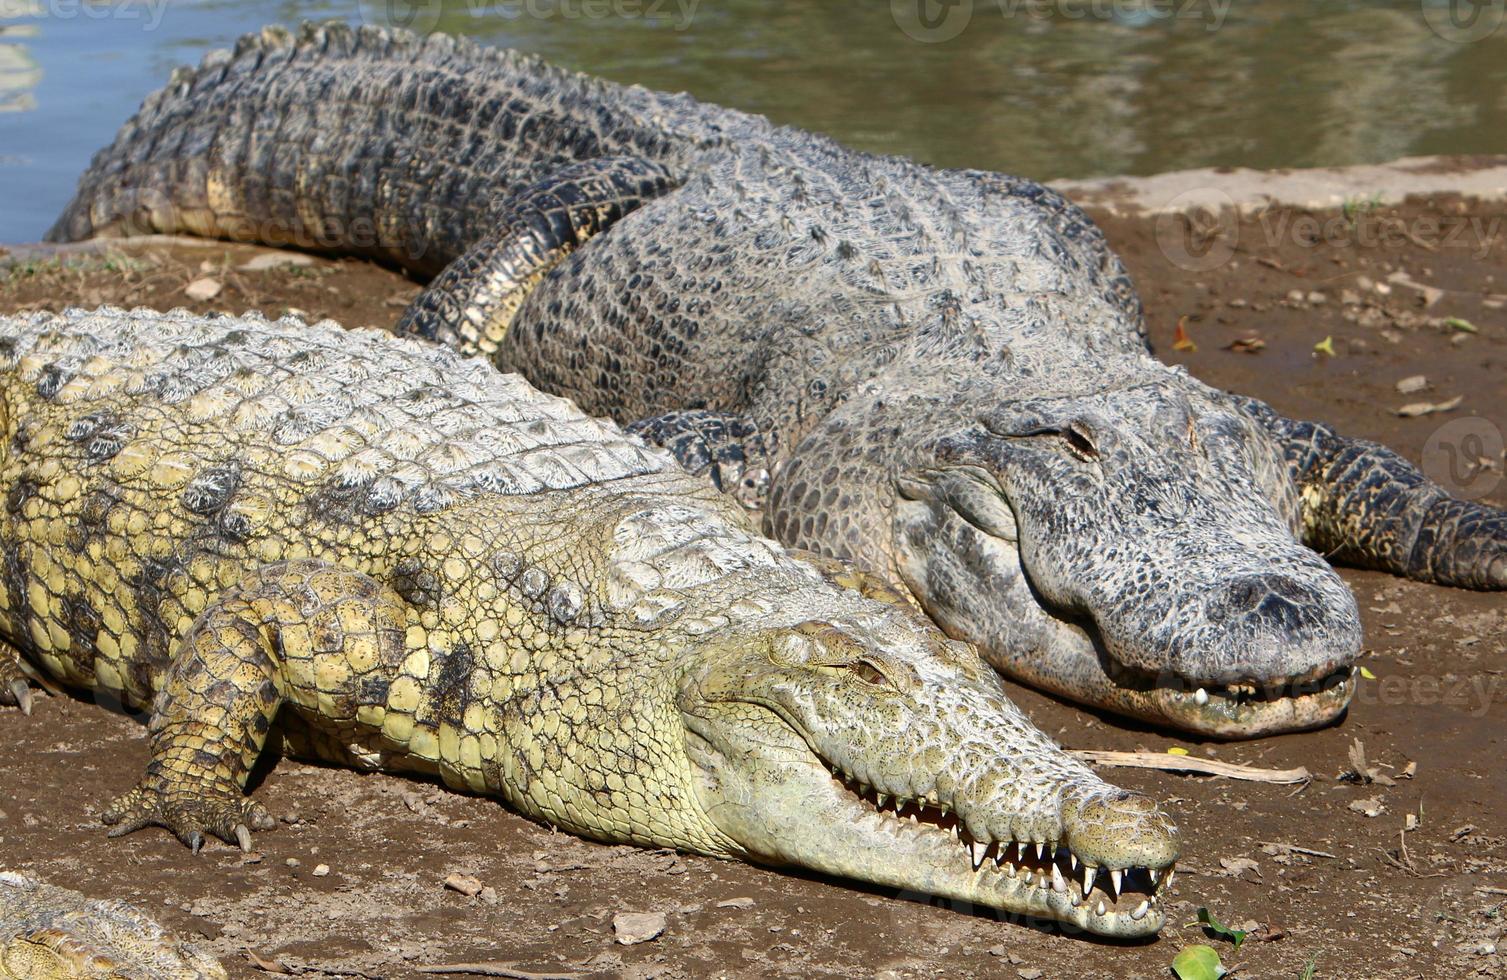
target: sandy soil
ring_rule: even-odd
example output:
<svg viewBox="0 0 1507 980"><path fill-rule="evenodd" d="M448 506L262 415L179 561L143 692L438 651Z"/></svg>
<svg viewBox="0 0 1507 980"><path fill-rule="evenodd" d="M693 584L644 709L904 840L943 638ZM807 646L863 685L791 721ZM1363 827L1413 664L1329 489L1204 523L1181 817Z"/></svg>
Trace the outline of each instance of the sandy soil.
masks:
<svg viewBox="0 0 1507 980"><path fill-rule="evenodd" d="M1152 943L1111 944L918 897L698 857L590 844L524 821L493 802L402 779L279 763L256 791L283 825L259 838L257 855L215 846L196 859L159 831L108 842L94 814L146 761L139 722L79 699L43 698L33 719L0 709L0 863L91 894L134 901L221 956L235 976L258 976L266 968L320 975L407 976L428 964L494 960L534 974L607 976L1162 977L1183 945L1209 941L1242 976L1355 978L1498 976L1507 973L1507 945L1499 952L1507 892L1507 791L1501 759L1507 748L1507 608L1500 597L1416 585L1379 574L1346 571L1366 618L1368 679L1344 722L1325 731L1243 744L1199 743L1132 726L1015 688L1032 718L1071 748L1162 750L1180 743L1194 754L1267 767L1308 766L1315 778L1302 788L1119 769L1111 778L1165 799L1183 827L1185 852L1167 929ZM1441 199L1315 215L1281 211L1226 226L1109 217L1105 227L1140 282L1158 349L1202 378L1389 444L1497 505L1507 504L1500 439L1507 415L1507 213ZM25 260L0 273L0 311L106 302L329 315L349 324L392 324L416 285L357 261L247 270L259 249L152 245L68 262ZM626 947L614 942L612 918L621 911L664 912L668 927L657 940ZM1192 924L1201 905L1227 923L1261 928L1239 951ZM1169 261L1189 235L1228 261L1194 272ZM1346 777L1357 741L1383 781L1365 785ZM1406 419L1395 413L1406 404L1459 398L1454 410ZM223 284L213 301L189 302L184 287L205 276ZM471 898L444 885L451 874L473 875L485 889ZM1464 236L1430 231L1429 217L1464 223ZM1396 382L1422 373L1429 387L1402 395ZM1482 451L1495 468L1482 475L1464 467ZM1178 322L1194 349L1174 350ZM1328 337L1333 355L1314 351Z"/></svg>

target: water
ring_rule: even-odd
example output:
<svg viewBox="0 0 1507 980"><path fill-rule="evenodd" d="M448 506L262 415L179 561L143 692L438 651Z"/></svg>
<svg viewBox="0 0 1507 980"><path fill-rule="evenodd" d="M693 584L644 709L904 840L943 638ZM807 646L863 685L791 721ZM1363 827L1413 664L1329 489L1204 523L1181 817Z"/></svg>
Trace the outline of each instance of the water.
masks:
<svg viewBox="0 0 1507 980"><path fill-rule="evenodd" d="M535 51L568 66L767 114L777 120L831 133L857 148L912 156L942 165L988 168L1044 178L1151 172L1206 165L1295 166L1374 162L1420 153L1507 153L1507 0L848 0L842 3L751 0L114 0L0 0L0 241L36 240L49 226L91 156L173 68L266 23L328 18L389 23L397 19Z"/></svg>

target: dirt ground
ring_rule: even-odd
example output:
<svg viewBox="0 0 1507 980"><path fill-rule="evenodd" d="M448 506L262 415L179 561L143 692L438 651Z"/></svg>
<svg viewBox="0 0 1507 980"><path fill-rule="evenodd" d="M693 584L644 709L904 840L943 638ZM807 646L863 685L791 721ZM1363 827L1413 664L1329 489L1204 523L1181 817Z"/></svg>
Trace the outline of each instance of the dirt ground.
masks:
<svg viewBox="0 0 1507 980"><path fill-rule="evenodd" d="M217 845L195 858L160 831L108 842L95 815L101 803L128 786L147 756L139 722L79 699L41 698L34 718L0 709L0 863L94 895L133 901L221 957L234 976L266 976L264 971L372 977L410 976L426 965L492 960L537 975L700 977L790 976L1096 978L1168 977L1171 959L1187 943L1211 943L1240 977L1421 978L1507 975L1502 913L1507 907L1507 606L1501 597L1416 585L1381 574L1346 571L1366 621L1368 678L1344 722L1325 731L1240 744L1201 743L1105 718L1018 688L1011 690L1036 722L1071 748L1163 750L1180 744L1196 755L1266 767L1307 766L1315 778L1298 788L1126 769L1109 778L1168 801L1186 841L1167 929L1154 942L1107 943L920 897L698 857L590 844L527 822L494 803L410 780L279 763L256 792L282 823L250 857ZM1428 462L1431 472L1500 506L1507 503L1500 438L1507 419L1507 210L1442 200L1314 215L1279 211L1226 226L1113 217L1104 225L1141 285L1158 350L1207 381L1264 398L1289 415L1319 418ZM391 325L417 285L361 262L310 260L307 265L255 268L260 249L150 245L100 257L16 260L0 277L0 311L106 302L331 316L350 325ZM668 927L656 941L617 945L611 920L619 911L664 912ZM1193 923L1202 905L1226 923L1261 927L1238 951ZM1346 778L1357 741L1381 779L1368 785ZM223 287L211 301L188 301L185 286L206 277ZM454 872L473 876L486 888L472 898L444 886ZM1226 254L1207 271L1187 270L1189 233L1198 256ZM1412 418L1396 414L1406 404L1450 404L1455 408ZM1403 395L1396 383L1419 374L1428 387Z"/></svg>

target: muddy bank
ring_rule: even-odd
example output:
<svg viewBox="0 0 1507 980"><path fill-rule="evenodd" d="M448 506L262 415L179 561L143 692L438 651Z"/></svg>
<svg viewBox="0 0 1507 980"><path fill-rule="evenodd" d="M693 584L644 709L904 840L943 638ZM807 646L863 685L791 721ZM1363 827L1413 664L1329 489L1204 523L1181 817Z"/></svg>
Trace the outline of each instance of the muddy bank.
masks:
<svg viewBox="0 0 1507 980"><path fill-rule="evenodd" d="M1368 679L1344 723L1318 733L1231 745L1176 739L1011 688L1037 723L1072 748L1163 750L1181 744L1194 754L1267 767L1307 766L1317 777L1302 789L1118 769L1110 778L1168 801L1186 837L1168 928L1154 943L1108 944L908 895L690 856L590 844L524 821L491 802L414 781L281 763L256 791L281 823L250 857L217 845L195 858L160 831L108 842L95 816L101 803L128 786L147 757L139 723L82 700L43 697L33 718L0 708L0 863L91 894L135 902L183 935L200 936L236 976L266 976L245 953L292 973L403 977L428 964L496 960L531 973L647 977L863 976L1160 977L1183 944L1212 941L1192 922L1200 905L1231 925L1258 924L1266 941L1212 942L1245 977L1298 977L1312 960L1318 977L1497 976L1507 969L1498 947L1507 886L1507 787L1501 760L1507 748L1507 614L1501 597L1418 586L1376 573L1346 571L1366 621ZM1392 204L1360 201L1327 212L1278 209L1230 217L1102 213L1104 227L1140 283L1157 349L1207 381L1264 398L1291 415L1319 418L1427 461L1434 476L1500 506L1507 503L1499 434L1507 428L1507 208L1443 197ZM108 303L333 317L349 325L391 326L418 285L366 263L298 257L291 266L245 246L154 242L98 252L11 256L0 276L0 311ZM621 911L664 912L668 928L658 939L629 947L614 942L612 917ZM1367 784L1345 779L1357 740L1380 780ZM474 876L484 889L472 897L444 886L452 873ZM1451 239L1430 229L1441 219L1465 226ZM1398 410L1423 405L1431 412L1404 418Z"/></svg>

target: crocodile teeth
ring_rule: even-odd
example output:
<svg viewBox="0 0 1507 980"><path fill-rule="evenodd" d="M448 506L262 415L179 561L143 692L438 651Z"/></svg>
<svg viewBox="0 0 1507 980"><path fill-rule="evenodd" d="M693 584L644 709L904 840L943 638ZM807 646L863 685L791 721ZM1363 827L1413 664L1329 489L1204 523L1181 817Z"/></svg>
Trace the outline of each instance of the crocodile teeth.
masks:
<svg viewBox="0 0 1507 980"><path fill-rule="evenodd" d="M1193 700L1200 706L1206 705L1209 700L1209 696L1207 692L1204 688L1200 688L1195 692Z"/></svg>
<svg viewBox="0 0 1507 980"><path fill-rule="evenodd" d="M1153 891L1157 887L1160 876L1160 872L1154 869L1148 869L1149 876Z"/></svg>
<svg viewBox="0 0 1507 980"><path fill-rule="evenodd" d="M1066 892L1066 882L1062 875L1059 866L1054 863L1051 867L1051 887L1054 892Z"/></svg>
<svg viewBox="0 0 1507 980"><path fill-rule="evenodd" d="M974 869L976 871L980 869L987 854L989 844L981 842L971 842L970 847Z"/></svg>
<svg viewBox="0 0 1507 980"><path fill-rule="evenodd" d="M1098 904L1096 910L1097 915L1102 916L1106 915L1106 906L1103 900L1101 899Z"/></svg>
<svg viewBox="0 0 1507 980"><path fill-rule="evenodd" d="M1110 877L1112 886L1111 893L1111 898L1122 893L1122 871L1116 869L1110 871Z"/></svg>
<svg viewBox="0 0 1507 980"><path fill-rule="evenodd" d="M1017 862L1024 862L1026 855L1026 848L1027 846L1025 842L1018 842L1016 846L1017 848Z"/></svg>
<svg viewBox="0 0 1507 980"><path fill-rule="evenodd" d="M1149 910L1149 900L1143 900L1131 913L1131 918L1137 921L1143 918Z"/></svg>
<svg viewBox="0 0 1507 980"><path fill-rule="evenodd" d="M1046 852L1046 844L1043 842L1037 842L1036 845L1037 856L1038 860L1044 860Z"/></svg>
<svg viewBox="0 0 1507 980"><path fill-rule="evenodd" d="M1085 897L1092 891L1097 875L1097 868L1091 866L1085 865L1083 875L1083 894Z"/></svg>
<svg viewBox="0 0 1507 980"><path fill-rule="evenodd" d="M881 793L877 795L877 805L878 809L884 809L886 802L887 796Z"/></svg>

